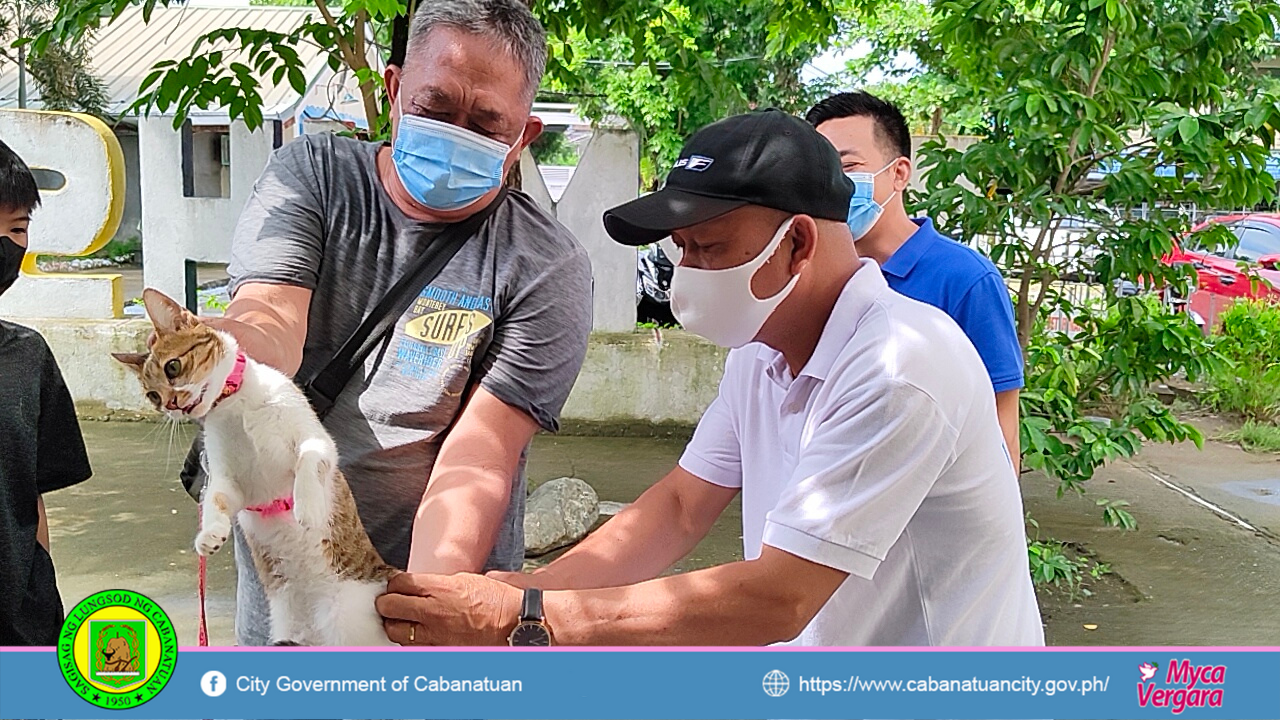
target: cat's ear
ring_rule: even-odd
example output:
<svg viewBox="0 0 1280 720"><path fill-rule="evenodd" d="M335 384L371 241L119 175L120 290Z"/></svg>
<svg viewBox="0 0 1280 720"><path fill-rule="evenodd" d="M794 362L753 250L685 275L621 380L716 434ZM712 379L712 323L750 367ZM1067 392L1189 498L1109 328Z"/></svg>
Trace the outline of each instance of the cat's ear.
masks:
<svg viewBox="0 0 1280 720"><path fill-rule="evenodd" d="M195 316L186 309L160 291L149 288L143 291L143 300L147 313L159 333L171 334L194 327L198 322Z"/></svg>
<svg viewBox="0 0 1280 720"><path fill-rule="evenodd" d="M149 355L144 353L112 353L112 357L125 365L132 371L140 376L144 364Z"/></svg>

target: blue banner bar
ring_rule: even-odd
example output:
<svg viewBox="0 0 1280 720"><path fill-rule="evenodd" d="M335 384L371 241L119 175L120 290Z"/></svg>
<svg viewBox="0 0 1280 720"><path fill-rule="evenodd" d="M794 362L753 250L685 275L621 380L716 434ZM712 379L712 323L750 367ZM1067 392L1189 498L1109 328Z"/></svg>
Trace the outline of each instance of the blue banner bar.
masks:
<svg viewBox="0 0 1280 720"><path fill-rule="evenodd" d="M128 710L104 709L74 691L53 650L24 651L0 649L0 718L248 718L535 718L584 719L735 718L1231 718L1239 720L1280 718L1280 654L1277 650L1216 652L1172 649L1061 651L607 651L537 650L341 651L309 649L179 651L168 683L151 699Z"/></svg>

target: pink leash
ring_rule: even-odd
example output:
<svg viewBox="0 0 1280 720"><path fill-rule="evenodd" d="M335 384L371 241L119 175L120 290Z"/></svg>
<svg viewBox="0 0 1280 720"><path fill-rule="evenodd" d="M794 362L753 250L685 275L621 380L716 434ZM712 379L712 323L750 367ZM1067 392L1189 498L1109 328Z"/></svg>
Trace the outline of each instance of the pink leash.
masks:
<svg viewBox="0 0 1280 720"><path fill-rule="evenodd" d="M209 642L206 615L206 591L207 561L204 556L198 554L198 585L197 590L199 607L198 612L199 619L198 624L198 647L207 647ZM203 523L198 522L198 526Z"/></svg>
<svg viewBox="0 0 1280 720"><path fill-rule="evenodd" d="M207 567L207 559L202 555L198 555L198 582L197 586L198 604L198 646L207 647L209 643L207 624L206 599ZM214 405L238 391L242 383L247 361L244 352L238 352L232 371L224 385L222 392ZM198 530L202 527L202 518L198 517ZM200 512L198 507L198 516Z"/></svg>

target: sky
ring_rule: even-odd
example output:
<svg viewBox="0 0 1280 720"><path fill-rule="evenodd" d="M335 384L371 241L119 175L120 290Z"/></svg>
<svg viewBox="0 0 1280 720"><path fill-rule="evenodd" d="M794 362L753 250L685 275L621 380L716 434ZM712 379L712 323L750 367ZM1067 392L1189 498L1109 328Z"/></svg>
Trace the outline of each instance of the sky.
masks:
<svg viewBox="0 0 1280 720"><path fill-rule="evenodd" d="M870 45L864 41L857 44L851 48L833 48L816 57L802 69L801 80L807 83L820 79L824 76L842 71L849 60L856 59L870 52ZM871 85L879 82L884 79L883 72L875 71L868 75L861 84ZM897 65L902 66L913 64L914 56L907 54L897 59Z"/></svg>

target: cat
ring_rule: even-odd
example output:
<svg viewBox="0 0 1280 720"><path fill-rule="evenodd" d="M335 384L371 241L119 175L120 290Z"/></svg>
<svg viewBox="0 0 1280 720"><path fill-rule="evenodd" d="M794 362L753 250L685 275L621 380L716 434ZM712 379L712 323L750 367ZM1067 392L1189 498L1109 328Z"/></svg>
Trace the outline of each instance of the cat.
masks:
<svg viewBox="0 0 1280 720"><path fill-rule="evenodd" d="M244 355L232 335L213 329L161 292L147 288L142 299L157 334L148 354L112 354L138 375L148 401L175 421L188 418L203 424L208 477L200 503L201 528L195 540L195 551L207 558L227 542L235 518L243 532L268 598L273 645L390 646L374 603L396 570L383 561L361 525L350 489L338 467L336 447L303 394L285 375Z"/></svg>

